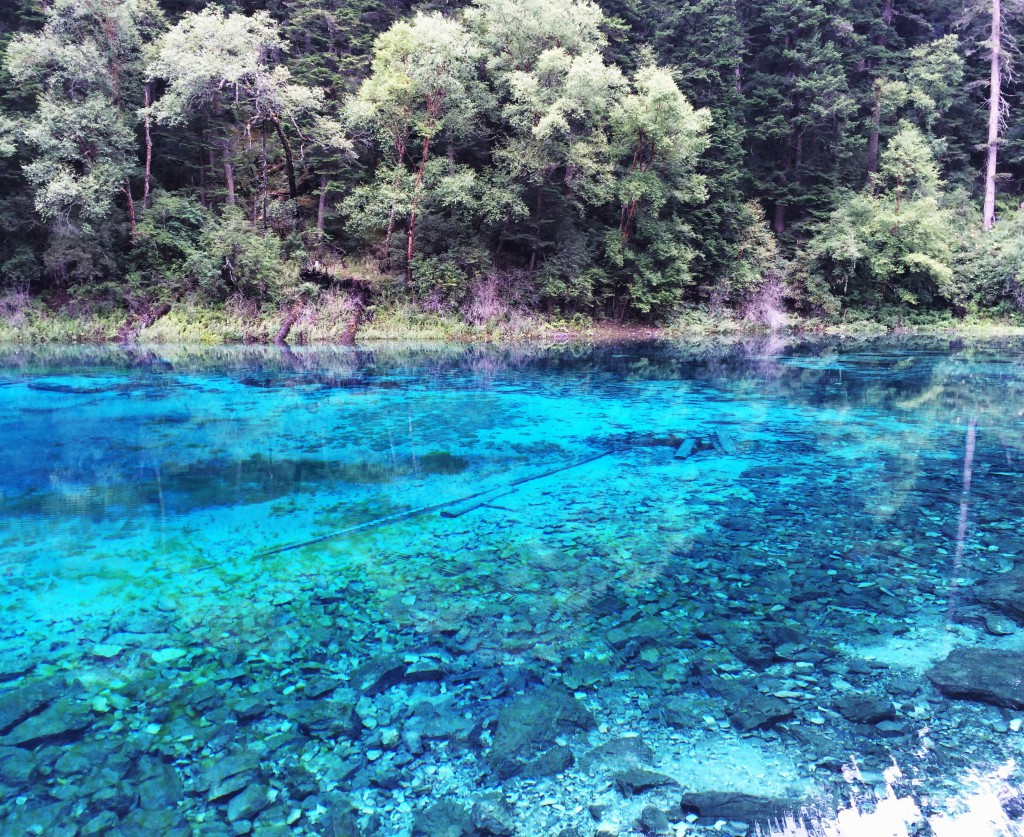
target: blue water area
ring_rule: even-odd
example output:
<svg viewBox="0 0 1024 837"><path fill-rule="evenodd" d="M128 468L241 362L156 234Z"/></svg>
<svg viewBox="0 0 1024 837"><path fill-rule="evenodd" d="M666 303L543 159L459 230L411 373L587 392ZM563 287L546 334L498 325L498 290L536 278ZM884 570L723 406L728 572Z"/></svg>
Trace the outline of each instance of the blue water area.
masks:
<svg viewBox="0 0 1024 837"><path fill-rule="evenodd" d="M747 343L486 347L388 345L357 349L0 347L0 833L7 835L339 835L369 837L820 834L1022 834L1024 734L1024 494L1024 367L1020 342L868 341L827 344L769 339Z"/></svg>

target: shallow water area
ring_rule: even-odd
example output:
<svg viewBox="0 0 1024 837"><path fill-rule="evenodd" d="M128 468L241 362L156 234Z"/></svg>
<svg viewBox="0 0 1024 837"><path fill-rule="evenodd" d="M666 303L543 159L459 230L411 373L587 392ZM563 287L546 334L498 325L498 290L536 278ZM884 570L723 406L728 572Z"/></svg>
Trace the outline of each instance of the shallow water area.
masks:
<svg viewBox="0 0 1024 837"><path fill-rule="evenodd" d="M1020 493L1024 439L1024 343L921 340L812 343L773 338L747 343L486 347L380 345L361 348L0 348L0 831L5 834L513 835L754 834L1024 834L1020 761L1024 752L1024 498Z"/></svg>

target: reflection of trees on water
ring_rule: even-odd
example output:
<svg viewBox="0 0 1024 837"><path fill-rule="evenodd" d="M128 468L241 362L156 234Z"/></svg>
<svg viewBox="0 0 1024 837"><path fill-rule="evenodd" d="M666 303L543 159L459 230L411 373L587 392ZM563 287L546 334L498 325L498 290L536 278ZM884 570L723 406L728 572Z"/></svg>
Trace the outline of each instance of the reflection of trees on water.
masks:
<svg viewBox="0 0 1024 837"><path fill-rule="evenodd" d="M199 348L189 347L43 346L0 349L4 384L31 376L101 373L109 377L123 372L128 384L151 388L156 396L189 398L181 377L214 371L249 387L279 389L310 387L370 394L413 387L424 392L439 388L486 391L499 384L528 379L531 386L550 387L555 394L590 391L628 398L646 396L642 385L678 382L747 407L747 429L782 435L790 429L778 426L773 404L829 411L818 432L801 427L798 442L832 454L839 445L858 449L858 461L870 460L877 469L878 495L863 495L858 511L885 522L929 496L953 491L952 479L936 480L936 471L924 469L923 456L951 451L969 415L978 417L979 479L983 485L992 469L1014 467L1022 447L1020 415L1024 399L1024 370L1006 359L1019 356L1022 340L1008 340L951 346L938 338L905 340L805 341L767 334L754 340L605 345L574 344L551 346L528 344L512 346L433 344L375 345L367 349L248 346ZM395 451L417 431L411 414L388 428L393 473L375 479L398 478L406 471ZM76 481L94 483L105 497L117 476L93 474L87 466L75 475L66 463L55 479L74 488ZM197 415L190 418L212 447L229 448L230 432ZM259 482L272 484L281 477L278 466L254 462ZM170 463L167 476L198 466ZM74 408L73 394L60 405L63 410ZM309 401L293 409L314 410L317 403ZM880 420L862 421L861 411L868 411ZM314 476L318 468L302 466L307 476ZM842 477L843 460L832 461Z"/></svg>

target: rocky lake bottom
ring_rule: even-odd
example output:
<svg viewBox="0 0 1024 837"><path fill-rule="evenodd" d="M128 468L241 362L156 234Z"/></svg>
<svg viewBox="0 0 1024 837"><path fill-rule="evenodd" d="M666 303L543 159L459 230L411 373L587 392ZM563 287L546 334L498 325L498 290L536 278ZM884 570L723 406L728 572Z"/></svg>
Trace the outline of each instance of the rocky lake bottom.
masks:
<svg viewBox="0 0 1024 837"><path fill-rule="evenodd" d="M593 837L749 835L1024 835L1024 496L1024 366L1017 343L872 342L824 345L767 340L752 344L492 348L389 346L359 350L0 348L0 833L12 835L331 835L337 837Z"/></svg>

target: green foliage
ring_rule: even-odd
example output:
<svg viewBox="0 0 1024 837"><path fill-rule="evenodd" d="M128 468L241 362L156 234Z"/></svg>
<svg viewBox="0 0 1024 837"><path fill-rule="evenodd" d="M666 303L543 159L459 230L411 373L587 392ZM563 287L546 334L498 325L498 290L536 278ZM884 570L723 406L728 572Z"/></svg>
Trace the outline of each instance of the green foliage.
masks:
<svg viewBox="0 0 1024 837"><path fill-rule="evenodd" d="M902 200L909 196L934 196L940 186L939 169L924 135L910 123L902 123L897 133L889 142L879 162L879 170L873 177L873 183L883 192L892 196L896 203L897 211Z"/></svg>
<svg viewBox="0 0 1024 837"><path fill-rule="evenodd" d="M176 297L188 290L215 288L219 278L219 266L211 254L206 251L203 240L205 231L215 225L217 220L212 213L192 198L158 191L153 197L152 205L137 229L135 246L132 253L134 285L144 294L155 298Z"/></svg>
<svg viewBox="0 0 1024 837"><path fill-rule="evenodd" d="M278 300L289 281L294 281L294 270L285 270L281 242L277 237L252 226L236 208L228 207L218 216L191 198L163 193L156 193L150 210L137 230L133 259L132 285L137 292L150 299L175 298L194 293L209 301L221 302L233 296L245 297L260 302Z"/></svg>
<svg viewBox="0 0 1024 837"><path fill-rule="evenodd" d="M742 320L773 326L792 292L804 307L837 316L931 316L1020 309L1024 230L1018 209L1024 173L1021 83L1012 72L1004 79L1005 123L1000 146L1000 220L987 236L978 229L974 194L980 181L988 66L978 28L964 28L951 0L598 0L460 0L454 4L397 0L54 0L45 5L16 0L0 10L0 288L45 293L52 304L104 307L186 299L249 310L272 302L302 303L317 290L297 267L364 260L387 277L388 304L403 312L408 300L441 315L537 307L550 316L668 321L697 302L716 316L732 305ZM253 323L234 314L202 333L245 334ZM1011 54L1024 22L1010 15L1005 26Z"/></svg>
<svg viewBox="0 0 1024 837"><path fill-rule="evenodd" d="M955 302L959 293L954 281L954 215L936 199L941 184L937 164L921 131L905 122L884 149L873 184L879 191L848 195L821 225L817 226L804 254L804 281L811 304L832 312L841 304L870 305L893 302L910 306L935 307Z"/></svg>
<svg viewBox="0 0 1024 837"><path fill-rule="evenodd" d="M997 313L1024 312L1024 209L1008 212L990 231L983 231L977 223L961 235L958 263L960 297L957 301L963 309L976 313L981 312Z"/></svg>
<svg viewBox="0 0 1024 837"><path fill-rule="evenodd" d="M203 250L219 269L216 281L198 285L202 293L215 298L225 298L235 295L260 302L277 300L289 281L295 281L295 270L283 261L281 241L273 235L252 226L236 208L225 207L218 224L208 226L203 232L201 244Z"/></svg>
<svg viewBox="0 0 1024 837"><path fill-rule="evenodd" d="M275 104L287 82L287 76L269 67L268 60L272 52L284 46L273 21L267 12L259 12L251 17L236 13L226 14L217 6L211 6L198 13L187 15L164 35L155 56L147 68L148 77L166 81L166 90L153 110L158 120L168 124L182 124L191 114L222 104L244 101L255 113Z"/></svg>
<svg viewBox="0 0 1024 837"><path fill-rule="evenodd" d="M34 194L36 213L51 229L42 263L58 285L87 282L117 274L119 267L116 259L124 216L119 205L124 197L130 201L131 179L136 170L134 97L139 94L139 77L144 51L163 26L163 16L151 0L99 0L90 4L76 0L58 0L50 8L41 32L16 36L8 45L4 66L14 81L36 90L35 111L22 118L16 135L28 152L21 170ZM13 151L9 139L4 150Z"/></svg>
<svg viewBox="0 0 1024 837"><path fill-rule="evenodd" d="M741 305L754 297L767 281L781 279L787 274L789 266L782 254L778 241L772 233L763 209L757 201L749 201L740 208L739 223L744 232L737 243L736 258L725 285L729 299Z"/></svg>
<svg viewBox="0 0 1024 837"><path fill-rule="evenodd" d="M446 133L464 134L472 130L481 101L479 89L475 82L475 63L481 55L480 49L460 23L434 14L418 14L410 23L399 22L378 39L374 49L373 71L349 106L348 118L351 126L370 128L383 143L390 145L396 159L403 158L411 137L433 140Z"/></svg>
<svg viewBox="0 0 1024 837"><path fill-rule="evenodd" d="M810 271L827 282L827 291L814 283L809 285L811 303L828 309L834 304L825 294L859 305L877 305L884 301L926 306L934 306L952 300L954 291L951 242L953 231L951 219L933 197L919 197L897 203L894 198L861 194L849 196L818 229L806 248Z"/></svg>

